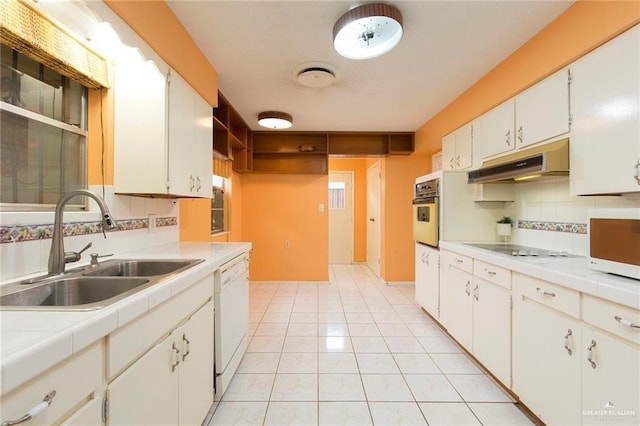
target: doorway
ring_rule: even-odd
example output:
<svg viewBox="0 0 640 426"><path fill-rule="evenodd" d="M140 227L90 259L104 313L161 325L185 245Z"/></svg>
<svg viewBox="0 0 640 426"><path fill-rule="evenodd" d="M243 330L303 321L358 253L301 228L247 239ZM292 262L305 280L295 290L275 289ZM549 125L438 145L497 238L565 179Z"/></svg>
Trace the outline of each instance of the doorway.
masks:
<svg viewBox="0 0 640 426"><path fill-rule="evenodd" d="M381 187L381 168L379 160L367 170L367 264L378 278L381 274L381 266L380 262L381 254L381 223L380 219Z"/></svg>
<svg viewBox="0 0 640 426"><path fill-rule="evenodd" d="M329 192L328 199L329 221L329 263L334 264L348 264L353 263L354 249L354 199L353 188L354 172L329 172Z"/></svg>

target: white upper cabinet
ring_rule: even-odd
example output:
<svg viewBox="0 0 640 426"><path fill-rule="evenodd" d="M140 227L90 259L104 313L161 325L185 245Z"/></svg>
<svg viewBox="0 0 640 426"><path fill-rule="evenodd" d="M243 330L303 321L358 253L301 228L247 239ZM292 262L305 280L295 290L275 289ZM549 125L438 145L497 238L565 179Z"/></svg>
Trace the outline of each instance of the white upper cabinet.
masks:
<svg viewBox="0 0 640 426"><path fill-rule="evenodd" d="M516 145L517 149L561 135L569 132L569 71L565 69L550 76L515 97L515 117Z"/></svg>
<svg viewBox="0 0 640 426"><path fill-rule="evenodd" d="M211 197L211 172L213 133L212 108L175 72L171 72L167 65L158 61L145 61L135 49L129 49L126 55L117 59L115 67L114 126L114 183L116 193L152 195L167 195L179 197Z"/></svg>
<svg viewBox="0 0 640 426"><path fill-rule="evenodd" d="M463 170L472 167L473 163L473 127L471 123L461 127L443 138L442 143L442 166L444 170Z"/></svg>
<svg viewBox="0 0 640 426"><path fill-rule="evenodd" d="M474 128L475 145L479 150L483 159L505 153L509 152L515 149L515 100L512 98L496 107L483 115L476 120L477 125Z"/></svg>
<svg viewBox="0 0 640 426"><path fill-rule="evenodd" d="M168 183L168 193L178 195L211 198L211 167L212 157L213 131L212 110L208 105L177 72L171 72L169 76L169 144Z"/></svg>
<svg viewBox="0 0 640 426"><path fill-rule="evenodd" d="M573 120L570 147L570 190L572 195L636 192L640 191L640 177L638 173L640 158L640 26L636 26L578 60L570 67L572 76L571 89L571 107Z"/></svg>

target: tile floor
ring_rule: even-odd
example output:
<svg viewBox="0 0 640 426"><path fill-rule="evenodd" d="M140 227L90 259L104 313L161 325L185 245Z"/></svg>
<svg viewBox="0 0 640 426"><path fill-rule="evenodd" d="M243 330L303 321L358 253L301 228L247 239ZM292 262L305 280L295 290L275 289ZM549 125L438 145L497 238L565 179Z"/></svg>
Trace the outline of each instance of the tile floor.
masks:
<svg viewBox="0 0 640 426"><path fill-rule="evenodd" d="M330 284L263 284L250 286L250 340L248 349L230 385L210 420L209 425L517 425L533 424L506 393L499 387L446 335L414 303L412 285L384 285L365 265L331 265Z"/></svg>

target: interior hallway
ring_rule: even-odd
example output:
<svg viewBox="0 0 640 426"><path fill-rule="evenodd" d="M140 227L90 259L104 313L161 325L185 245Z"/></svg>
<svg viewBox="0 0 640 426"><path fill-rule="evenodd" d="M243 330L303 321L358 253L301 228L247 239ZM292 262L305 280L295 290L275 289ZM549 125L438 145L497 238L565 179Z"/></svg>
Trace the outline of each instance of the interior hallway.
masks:
<svg viewBox="0 0 640 426"><path fill-rule="evenodd" d="M249 347L234 378L208 424L217 425L515 425L533 424L507 395L415 304L413 285L385 285L364 265L330 265L330 284L263 284L250 286Z"/></svg>

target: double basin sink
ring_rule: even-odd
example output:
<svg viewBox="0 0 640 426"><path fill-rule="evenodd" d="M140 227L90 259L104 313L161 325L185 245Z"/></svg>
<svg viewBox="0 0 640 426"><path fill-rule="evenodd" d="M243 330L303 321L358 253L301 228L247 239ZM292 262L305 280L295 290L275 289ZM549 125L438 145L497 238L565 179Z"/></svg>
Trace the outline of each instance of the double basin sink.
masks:
<svg viewBox="0 0 640 426"><path fill-rule="evenodd" d="M73 270L61 276L43 277L21 283L9 284L0 287L0 309L7 310L65 310L82 311L100 309L161 282L202 262L202 259L158 259L154 260L114 259L93 267L89 266Z"/></svg>

